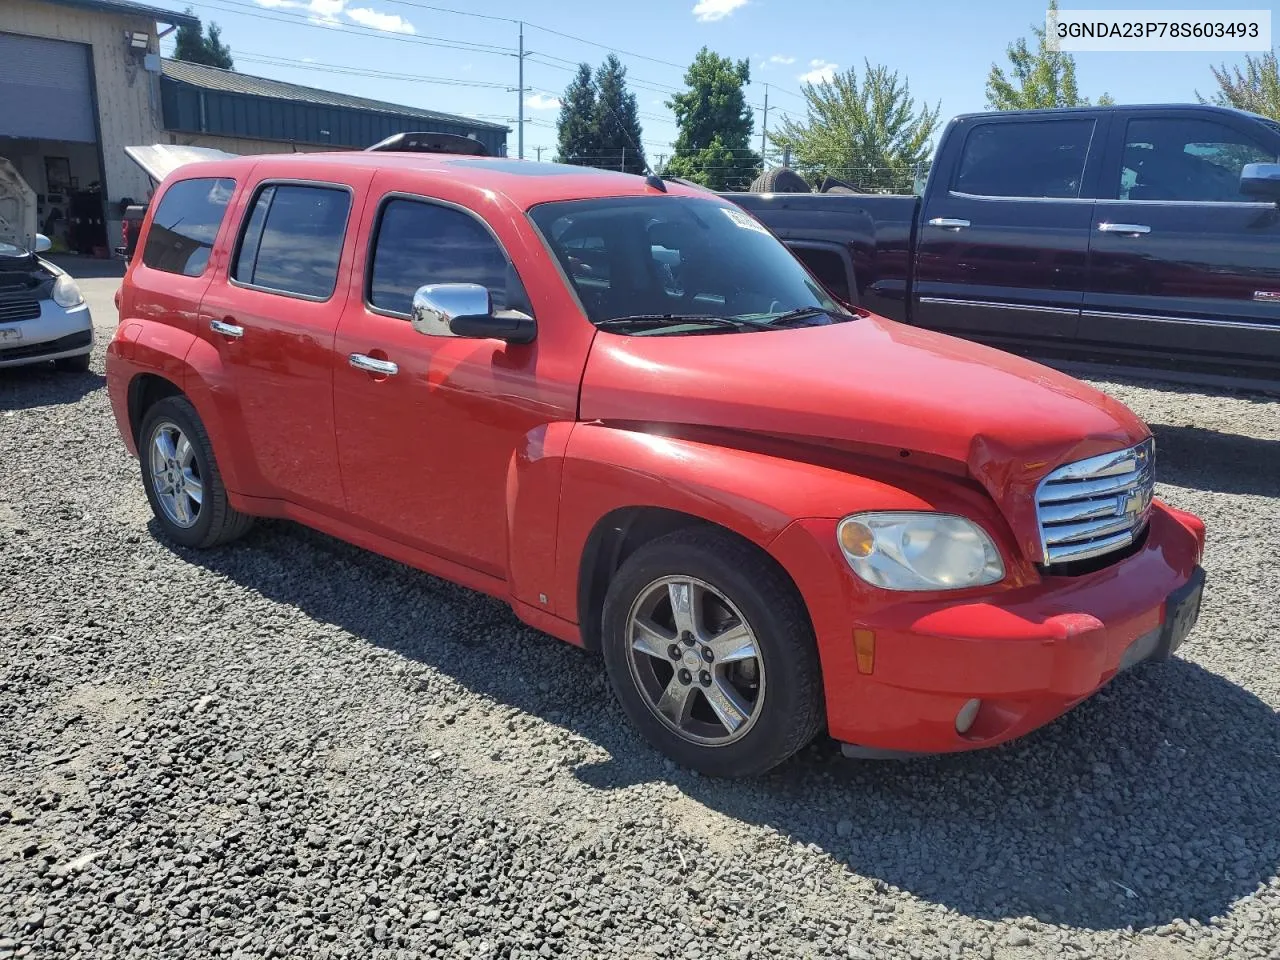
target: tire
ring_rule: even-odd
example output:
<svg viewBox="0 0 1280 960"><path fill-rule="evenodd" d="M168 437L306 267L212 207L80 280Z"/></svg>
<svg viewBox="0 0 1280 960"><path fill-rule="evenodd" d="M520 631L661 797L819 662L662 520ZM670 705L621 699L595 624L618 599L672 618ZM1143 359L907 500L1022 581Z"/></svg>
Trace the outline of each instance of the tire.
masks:
<svg viewBox="0 0 1280 960"><path fill-rule="evenodd" d="M799 174L787 167L775 167L762 173L750 185L749 192L756 193L811 193L812 189L806 180Z"/></svg>
<svg viewBox="0 0 1280 960"><path fill-rule="evenodd" d="M809 743L822 728L825 711L816 642L805 606L793 584L771 560L750 545L719 529L696 528L677 531L641 546L622 564L608 587L602 614L602 650L610 683L630 721L651 745L679 764L713 777L736 778L760 775L784 762ZM675 618L675 599L700 596L702 616ZM680 624L696 623L698 636L691 640L680 632ZM724 721L728 689L728 716L744 718L735 731ZM638 626L640 622L657 629L651 632Z"/></svg>
<svg viewBox="0 0 1280 960"><path fill-rule="evenodd" d="M89 371L90 367L91 354L87 352L78 356L60 358L54 361L55 367L58 371L82 373Z"/></svg>
<svg viewBox="0 0 1280 960"><path fill-rule="evenodd" d="M159 401L145 412L139 433L139 459L143 483L149 503L165 537L179 546L202 549L230 542L244 535L252 525L253 518L237 511L229 503L207 432L194 407L184 396L170 396ZM161 432L165 434L172 457L162 463L159 439ZM195 501L193 479L199 487L200 499ZM184 509L177 504L185 504L185 517L189 522L183 523ZM180 438L185 438L189 447L184 447Z"/></svg>

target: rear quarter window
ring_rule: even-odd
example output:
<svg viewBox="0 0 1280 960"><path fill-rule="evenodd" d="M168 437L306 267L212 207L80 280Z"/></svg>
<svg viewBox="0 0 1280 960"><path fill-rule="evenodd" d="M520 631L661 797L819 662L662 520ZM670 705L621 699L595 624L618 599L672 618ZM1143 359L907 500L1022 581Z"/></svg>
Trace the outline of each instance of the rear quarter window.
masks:
<svg viewBox="0 0 1280 960"><path fill-rule="evenodd" d="M145 266L164 272L193 277L201 276L207 266L213 245L236 186L235 180L227 178L200 178L175 182L163 194L153 214L142 259Z"/></svg>

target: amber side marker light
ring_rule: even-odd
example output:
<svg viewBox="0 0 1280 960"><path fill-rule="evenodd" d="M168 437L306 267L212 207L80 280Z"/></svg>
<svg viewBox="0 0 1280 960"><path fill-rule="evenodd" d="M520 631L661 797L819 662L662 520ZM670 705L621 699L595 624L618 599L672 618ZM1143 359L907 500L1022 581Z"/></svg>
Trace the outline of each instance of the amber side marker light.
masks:
<svg viewBox="0 0 1280 960"><path fill-rule="evenodd" d="M874 667L875 643L875 636L874 631L863 629L854 629L853 634L858 672L862 674L872 674Z"/></svg>
<svg viewBox="0 0 1280 960"><path fill-rule="evenodd" d="M847 521L839 527L839 535L840 543L844 551L852 557L861 558L869 556L874 548L874 533L869 527L862 523L854 521Z"/></svg>

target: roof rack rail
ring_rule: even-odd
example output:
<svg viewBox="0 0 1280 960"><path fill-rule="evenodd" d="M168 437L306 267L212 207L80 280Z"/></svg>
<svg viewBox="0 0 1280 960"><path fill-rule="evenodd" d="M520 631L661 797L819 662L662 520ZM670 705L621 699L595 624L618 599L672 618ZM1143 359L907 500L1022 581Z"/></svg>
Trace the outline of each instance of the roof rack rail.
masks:
<svg viewBox="0 0 1280 960"><path fill-rule="evenodd" d="M465 136L434 132L406 132L393 135L366 148L365 152L403 152L445 154L476 156L486 157L490 156L488 149L473 136Z"/></svg>

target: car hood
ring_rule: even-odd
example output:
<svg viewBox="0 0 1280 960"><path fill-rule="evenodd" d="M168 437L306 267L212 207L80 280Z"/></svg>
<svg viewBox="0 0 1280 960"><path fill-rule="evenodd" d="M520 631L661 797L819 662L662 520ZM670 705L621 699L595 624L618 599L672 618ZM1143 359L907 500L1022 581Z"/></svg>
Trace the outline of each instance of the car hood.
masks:
<svg viewBox="0 0 1280 960"><path fill-rule="evenodd" d="M14 259L29 258L34 247L37 228L36 194L8 159L0 157L0 269L10 268Z"/></svg>
<svg viewBox="0 0 1280 960"><path fill-rule="evenodd" d="M581 419L710 428L831 444L862 453L897 458L904 450L948 461L982 485L1001 508L1028 557L1037 558L1040 549L1034 502L1035 487L1055 466L1136 444L1151 435L1145 424L1123 404L1071 377L1009 353L866 314L853 321L824 326L753 333L687 336L626 336L597 333L581 384Z"/></svg>

